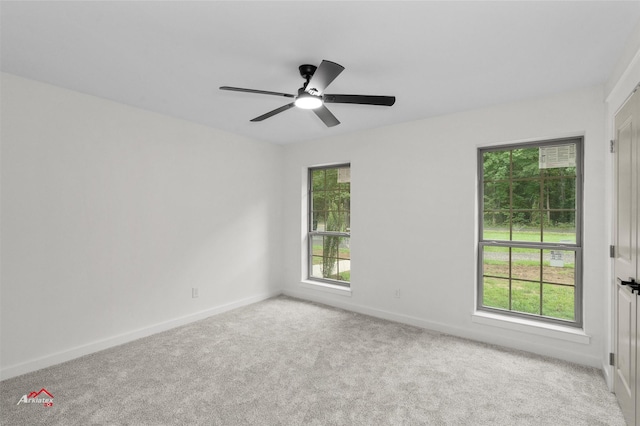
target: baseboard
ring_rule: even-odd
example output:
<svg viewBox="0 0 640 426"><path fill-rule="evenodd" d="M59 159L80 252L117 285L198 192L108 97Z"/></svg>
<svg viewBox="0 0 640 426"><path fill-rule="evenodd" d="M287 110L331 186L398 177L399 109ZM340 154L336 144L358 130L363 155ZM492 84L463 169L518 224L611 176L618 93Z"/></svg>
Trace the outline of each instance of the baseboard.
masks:
<svg viewBox="0 0 640 426"><path fill-rule="evenodd" d="M509 339L497 334L480 332L471 328L459 327L402 314L382 310L356 304L348 301L326 298L320 295L312 295L308 293L290 289L284 289L283 294L288 296L331 306L383 319L410 325L459 337L512 349L520 350L563 360L574 363L601 369L602 359L581 353L562 350L555 348L550 351L548 346L532 343L525 339L521 340Z"/></svg>
<svg viewBox="0 0 640 426"><path fill-rule="evenodd" d="M612 367L607 363L603 362L602 365L601 369L606 383L608 388L611 392L614 392L613 373L613 367Z"/></svg>
<svg viewBox="0 0 640 426"><path fill-rule="evenodd" d="M75 359L93 353L126 343L197 321L205 318L268 299L280 295L282 291L278 290L242 299L176 318L153 325L90 343L52 354L47 355L22 363L9 366L0 370L0 380L5 380L14 377Z"/></svg>
<svg viewBox="0 0 640 426"><path fill-rule="evenodd" d="M291 297L314 302L330 306L375 317L427 329L441 332L447 334L454 334L456 328L445 324L428 321L415 317L377 309L361 305L346 301L339 301L316 295L312 295L294 290L287 289L283 291L284 295Z"/></svg>

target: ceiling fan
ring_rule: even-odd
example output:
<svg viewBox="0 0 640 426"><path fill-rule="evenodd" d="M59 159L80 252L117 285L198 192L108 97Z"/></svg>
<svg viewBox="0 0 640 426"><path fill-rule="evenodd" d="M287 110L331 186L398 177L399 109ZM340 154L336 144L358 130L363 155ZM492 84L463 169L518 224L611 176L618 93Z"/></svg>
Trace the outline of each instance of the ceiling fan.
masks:
<svg viewBox="0 0 640 426"><path fill-rule="evenodd" d="M341 123L324 104L329 103L358 104L368 105L391 106L395 103L395 96L387 96L356 95L334 94L324 94L325 90L344 69L344 67L331 61L323 60L318 67L307 64L299 66L300 75L307 81L299 90L297 95L284 93L225 86L220 87L221 90L233 91L280 96L294 99L294 101L255 118L249 121L256 122L261 121L294 107L305 109L312 109L328 128Z"/></svg>

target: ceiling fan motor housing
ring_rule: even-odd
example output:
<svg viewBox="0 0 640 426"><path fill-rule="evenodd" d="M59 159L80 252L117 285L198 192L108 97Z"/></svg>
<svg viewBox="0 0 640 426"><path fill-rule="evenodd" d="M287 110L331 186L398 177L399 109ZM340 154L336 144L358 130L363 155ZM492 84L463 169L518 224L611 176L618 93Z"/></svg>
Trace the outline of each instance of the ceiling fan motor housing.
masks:
<svg viewBox="0 0 640 426"><path fill-rule="evenodd" d="M311 78L314 74L317 68L316 66L308 64L304 64L299 66L299 70L300 74L307 82L308 83Z"/></svg>

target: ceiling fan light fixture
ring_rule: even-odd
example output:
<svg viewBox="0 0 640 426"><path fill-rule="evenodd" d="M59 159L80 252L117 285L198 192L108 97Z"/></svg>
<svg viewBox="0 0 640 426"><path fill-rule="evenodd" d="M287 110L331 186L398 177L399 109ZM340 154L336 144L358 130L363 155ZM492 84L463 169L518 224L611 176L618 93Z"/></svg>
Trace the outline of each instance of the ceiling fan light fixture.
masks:
<svg viewBox="0 0 640 426"><path fill-rule="evenodd" d="M304 93L297 97L294 103L296 107L303 109L315 109L320 107L323 103L321 97L312 95Z"/></svg>

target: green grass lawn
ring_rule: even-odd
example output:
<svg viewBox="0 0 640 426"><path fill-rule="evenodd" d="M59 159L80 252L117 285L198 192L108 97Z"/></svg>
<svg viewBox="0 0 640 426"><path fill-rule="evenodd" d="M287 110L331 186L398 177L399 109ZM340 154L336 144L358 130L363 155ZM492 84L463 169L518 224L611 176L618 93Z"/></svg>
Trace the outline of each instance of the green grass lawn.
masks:
<svg viewBox="0 0 640 426"><path fill-rule="evenodd" d="M541 287L539 283L512 280L512 302L511 311L527 313L568 320L574 320L574 287L549 284L542 284L542 297L541 296ZM483 285L483 306L509 310L509 280L485 277ZM542 299L542 313L540 303Z"/></svg>
<svg viewBox="0 0 640 426"><path fill-rule="evenodd" d="M544 242L557 243L575 243L575 230L564 228L545 228L544 233ZM525 228L521 230L514 230L513 235L513 241L534 242L540 242L540 229ZM490 241L509 241L509 230L499 230L484 228L483 233L483 239Z"/></svg>
<svg viewBox="0 0 640 426"><path fill-rule="evenodd" d="M543 275L542 279L545 283L522 281L517 281L524 278L534 281L540 281L540 262L537 258L540 249L529 249L513 248L514 258L512 262L511 307L509 305L509 265L507 256L504 260L487 258L483 260L485 274L506 277L502 278L483 277L483 302L484 306L574 321L574 306L575 290L574 286L575 266L573 259L567 259L562 267L550 267L547 249L542 263ZM549 228L544 230L544 242L575 244L575 233L572 229L560 228ZM540 229L522 229L514 233L514 241L533 242L540 242ZM505 230L484 229L484 239L491 241L509 241L509 232ZM484 252L509 253L509 247L484 246ZM517 259L518 253L531 253L533 259Z"/></svg>

